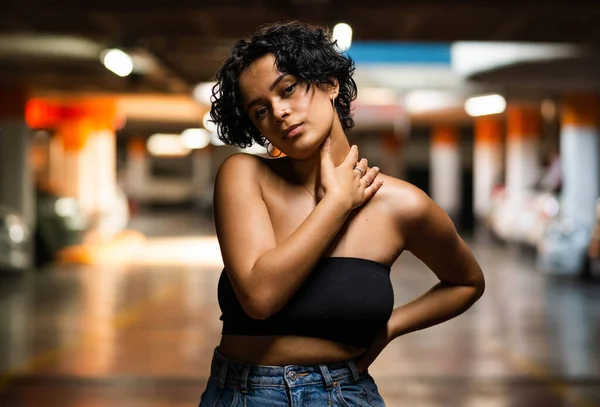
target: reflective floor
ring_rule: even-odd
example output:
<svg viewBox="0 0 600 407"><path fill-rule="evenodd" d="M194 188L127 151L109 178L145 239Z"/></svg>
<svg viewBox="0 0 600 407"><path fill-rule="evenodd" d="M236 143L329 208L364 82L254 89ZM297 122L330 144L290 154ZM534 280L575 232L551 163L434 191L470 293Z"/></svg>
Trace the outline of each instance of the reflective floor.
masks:
<svg viewBox="0 0 600 407"><path fill-rule="evenodd" d="M130 226L143 232L147 238L128 239L121 244L95 247L94 265L62 265L20 278L1 278L0 286L0 407L196 406L206 381L213 348L219 342L220 323L215 289L220 269L220 257L210 220L182 212L175 214L149 214L135 219ZM516 249L505 248L481 238L468 240L487 276L487 292L469 312L444 324L394 340L370 368L388 406L446 406L503 407L600 406L600 285L543 276L534 270L531 256ZM405 303L435 283L434 275L409 254L404 254L391 270L397 304Z"/></svg>

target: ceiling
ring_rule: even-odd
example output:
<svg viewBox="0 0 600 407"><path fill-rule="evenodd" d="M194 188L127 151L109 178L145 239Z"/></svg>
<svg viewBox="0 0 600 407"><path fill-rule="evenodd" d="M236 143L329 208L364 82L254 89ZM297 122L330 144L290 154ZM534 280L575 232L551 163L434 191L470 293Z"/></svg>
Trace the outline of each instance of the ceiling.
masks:
<svg viewBox="0 0 600 407"><path fill-rule="evenodd" d="M339 22L347 22L353 27L354 41L423 41L446 42L475 40L482 41L512 41L600 43L600 1L526 1L489 0L485 2L448 1L316 0L266 0L250 2L227 0L164 1L60 0L45 2L38 0L3 0L0 5L0 80L13 84L20 81L39 91L89 91L189 93L194 84L211 79L236 39L249 35L261 24L288 19L296 19L331 27ZM151 62L154 68L146 73L120 78L105 69L98 61L98 51L107 46L113 46L135 51ZM32 48L23 38L31 38L39 39L45 38L53 41Z"/></svg>

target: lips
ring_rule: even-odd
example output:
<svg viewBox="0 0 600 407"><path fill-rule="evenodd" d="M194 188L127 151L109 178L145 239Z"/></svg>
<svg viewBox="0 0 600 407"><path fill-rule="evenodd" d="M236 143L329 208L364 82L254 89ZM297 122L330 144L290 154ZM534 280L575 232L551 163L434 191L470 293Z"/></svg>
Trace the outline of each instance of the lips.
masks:
<svg viewBox="0 0 600 407"><path fill-rule="evenodd" d="M302 132L303 128L303 123L301 123L290 126L284 130L284 139L287 139L292 138L296 136Z"/></svg>

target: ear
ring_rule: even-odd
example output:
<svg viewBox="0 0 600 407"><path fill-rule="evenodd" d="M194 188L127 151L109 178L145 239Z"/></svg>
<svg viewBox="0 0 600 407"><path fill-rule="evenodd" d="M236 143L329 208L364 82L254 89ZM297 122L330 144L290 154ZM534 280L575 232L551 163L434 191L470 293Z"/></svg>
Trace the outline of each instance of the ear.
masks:
<svg viewBox="0 0 600 407"><path fill-rule="evenodd" d="M336 99L339 94L339 81L334 77L329 77L329 89L328 89L330 100L332 100L332 102Z"/></svg>

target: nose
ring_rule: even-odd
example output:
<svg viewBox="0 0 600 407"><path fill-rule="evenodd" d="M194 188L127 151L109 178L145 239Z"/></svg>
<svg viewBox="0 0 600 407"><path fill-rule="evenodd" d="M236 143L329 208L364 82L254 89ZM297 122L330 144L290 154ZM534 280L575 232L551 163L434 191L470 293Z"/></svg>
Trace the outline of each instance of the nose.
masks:
<svg viewBox="0 0 600 407"><path fill-rule="evenodd" d="M273 112L274 116L278 121L282 121L284 120L290 115L291 111L289 104L286 103L282 101L278 101L273 103Z"/></svg>

